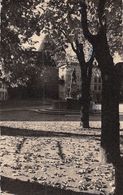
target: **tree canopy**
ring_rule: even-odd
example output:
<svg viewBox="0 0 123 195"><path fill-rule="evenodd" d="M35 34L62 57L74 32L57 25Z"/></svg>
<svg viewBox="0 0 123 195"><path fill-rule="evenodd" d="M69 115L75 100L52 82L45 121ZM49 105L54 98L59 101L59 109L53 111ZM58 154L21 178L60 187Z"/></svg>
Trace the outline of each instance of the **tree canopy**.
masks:
<svg viewBox="0 0 123 195"><path fill-rule="evenodd" d="M2 2L2 43L11 46L15 44L21 45L23 42L28 41L33 44L30 39L35 32L38 35L40 35L40 32L50 33L53 38L57 37L57 40L62 43L63 41L69 42L73 42L76 36L78 36L83 33L81 33L81 28L79 6L79 0L74 1L72 0L64 0L60 1L56 0L30 0L26 1L22 0L23 1L11 0L6 0ZM107 2L105 10L106 14L107 26L107 31L109 42L111 46L111 50L121 52L121 27L122 23L121 16L121 0L115 1L115 2L111 0ZM88 18L90 29L93 33L97 31L94 30L98 28L98 19L96 10L97 8L97 4L98 0L92 1L87 0L88 8L88 12L90 12L90 18L88 13Z"/></svg>
<svg viewBox="0 0 123 195"><path fill-rule="evenodd" d="M85 45L87 46L85 39L84 40L80 19L80 1L67 0L30 0L26 1L22 0L21 1L15 0L2 0L2 7L1 18L2 20L1 27L2 59L5 72L10 72L14 73L23 70L23 61L21 56L20 58L20 53L23 51L22 44L28 41L31 46L31 49L34 48L34 42L32 42L31 38L35 33L40 36L42 32L50 35L50 37L54 39L57 48L60 46L65 49L66 49L70 43L72 47L76 48L75 40L77 39ZM112 56L117 52L121 55L122 49L122 40L121 42L122 34L122 30L121 9L121 0L114 1L110 0L111 1L107 1L105 10L106 14L107 31L107 35L110 49ZM97 6L98 0L92 1L87 0L87 5L88 13L88 22L90 31L94 34L97 33L99 24L97 14ZM88 50L90 51L91 44L84 48L84 53L86 54ZM13 73L13 78L15 76Z"/></svg>

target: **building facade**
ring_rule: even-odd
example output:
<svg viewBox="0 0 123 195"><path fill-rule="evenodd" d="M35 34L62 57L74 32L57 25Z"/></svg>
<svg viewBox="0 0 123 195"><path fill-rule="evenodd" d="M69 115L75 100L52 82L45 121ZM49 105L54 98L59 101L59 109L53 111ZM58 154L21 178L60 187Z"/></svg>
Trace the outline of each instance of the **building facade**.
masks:
<svg viewBox="0 0 123 195"><path fill-rule="evenodd" d="M80 97L81 81L81 72L79 64L76 62L74 62L69 65L65 65L59 66L59 81L60 79L59 86L59 98L61 99L72 98L76 99ZM101 101L101 95L102 85L101 74L99 70L100 69L93 69L92 73L91 86L90 85L91 93L91 97L94 102L100 103Z"/></svg>

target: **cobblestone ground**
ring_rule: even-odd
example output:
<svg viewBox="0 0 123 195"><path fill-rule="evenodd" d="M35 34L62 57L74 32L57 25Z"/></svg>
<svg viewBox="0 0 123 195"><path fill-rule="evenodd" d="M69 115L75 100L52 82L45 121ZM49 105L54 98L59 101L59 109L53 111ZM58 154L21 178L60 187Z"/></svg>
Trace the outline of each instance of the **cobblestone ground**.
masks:
<svg viewBox="0 0 123 195"><path fill-rule="evenodd" d="M43 184L47 184L51 186L55 186L67 189L71 189L77 191L82 191L80 190L111 192L114 187L114 167L110 164L104 164L100 156L100 122L91 122L92 129L81 130L79 122L60 122L62 121L56 122L44 122L31 122L25 121L26 122L5 121L7 122L2 121L0 124L2 126L17 128L17 134L11 137L11 132L9 132L9 136L4 134L4 130L0 139L0 151L1 151L0 155L1 159L0 163L1 167L1 174L6 177L15 179L19 179L23 181L30 181L39 183ZM44 136L39 135L38 137L32 136L28 136L28 130L24 136L18 136L19 129L21 130L25 129L29 130L38 131L50 132L51 133ZM123 140L121 140L121 148L123 152ZM7 195L7 192L3 191L2 194ZM122 136L123 134L122 130L121 132Z"/></svg>

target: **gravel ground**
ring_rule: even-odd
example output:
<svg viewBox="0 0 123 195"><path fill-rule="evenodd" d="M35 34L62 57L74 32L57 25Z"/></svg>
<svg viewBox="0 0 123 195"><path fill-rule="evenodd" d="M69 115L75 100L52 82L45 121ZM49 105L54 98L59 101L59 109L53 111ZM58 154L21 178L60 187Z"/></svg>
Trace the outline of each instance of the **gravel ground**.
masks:
<svg viewBox="0 0 123 195"><path fill-rule="evenodd" d="M28 121L24 122L6 121L1 121L0 125L9 127L18 128L16 136L11 136L11 129L7 131L9 131L9 136L3 134L4 130L0 139L1 143L0 148L1 153L0 154L1 175L6 177L14 179L18 179L23 181L27 181L36 182L42 184L47 184L50 186L55 186L66 189L71 189L77 191L94 191L111 192L114 188L114 167L110 164L104 164L100 156L100 122L91 122L92 128L88 130L80 129L79 122L74 122L70 121L65 122L57 121L53 122L49 121L35 122ZM43 136L39 135L38 137L32 136L28 136L28 130L26 134L26 130L24 136L18 136L19 129L21 130L26 129L36 131L50 132L50 134ZM123 152L123 140L122 140L121 148ZM7 192L3 191L2 194L7 195ZM122 130L120 134L123 134Z"/></svg>

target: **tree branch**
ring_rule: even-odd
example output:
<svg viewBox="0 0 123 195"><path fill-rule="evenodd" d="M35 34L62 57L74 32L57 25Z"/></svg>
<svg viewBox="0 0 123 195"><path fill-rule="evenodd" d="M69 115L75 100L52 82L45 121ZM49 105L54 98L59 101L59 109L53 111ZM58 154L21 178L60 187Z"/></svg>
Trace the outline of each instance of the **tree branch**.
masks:
<svg viewBox="0 0 123 195"><path fill-rule="evenodd" d="M98 10L98 14L99 20L101 27L103 24L104 15L104 11L105 5L107 0L99 0Z"/></svg>
<svg viewBox="0 0 123 195"><path fill-rule="evenodd" d="M93 49L92 54L90 60L86 63L87 69L88 81L89 87L90 85L92 73L93 64L94 58L94 51Z"/></svg>
<svg viewBox="0 0 123 195"><path fill-rule="evenodd" d="M79 52L79 53L83 53L83 44L81 42L80 44L77 38L75 41L76 47Z"/></svg>
<svg viewBox="0 0 123 195"><path fill-rule="evenodd" d="M77 53L77 49L75 49L74 45L71 41L71 46L74 52Z"/></svg>
<svg viewBox="0 0 123 195"><path fill-rule="evenodd" d="M85 62L85 59L83 49L83 44L81 43L79 43L78 39L75 40L76 48L76 52L79 62L83 64L84 66Z"/></svg>
<svg viewBox="0 0 123 195"><path fill-rule="evenodd" d="M89 66L93 63L94 59L94 51L93 49L91 57L87 63L88 67Z"/></svg>
<svg viewBox="0 0 123 195"><path fill-rule="evenodd" d="M104 12L105 7L106 3L107 0L99 0L98 9L98 14L99 22L100 26L99 33L102 33L102 31L106 33L107 26L106 25L106 18Z"/></svg>
<svg viewBox="0 0 123 195"><path fill-rule="evenodd" d="M93 39L93 35L90 33L87 20L87 6L84 0L80 0L80 9L81 19L81 23L83 31L83 33L86 39L91 43Z"/></svg>

